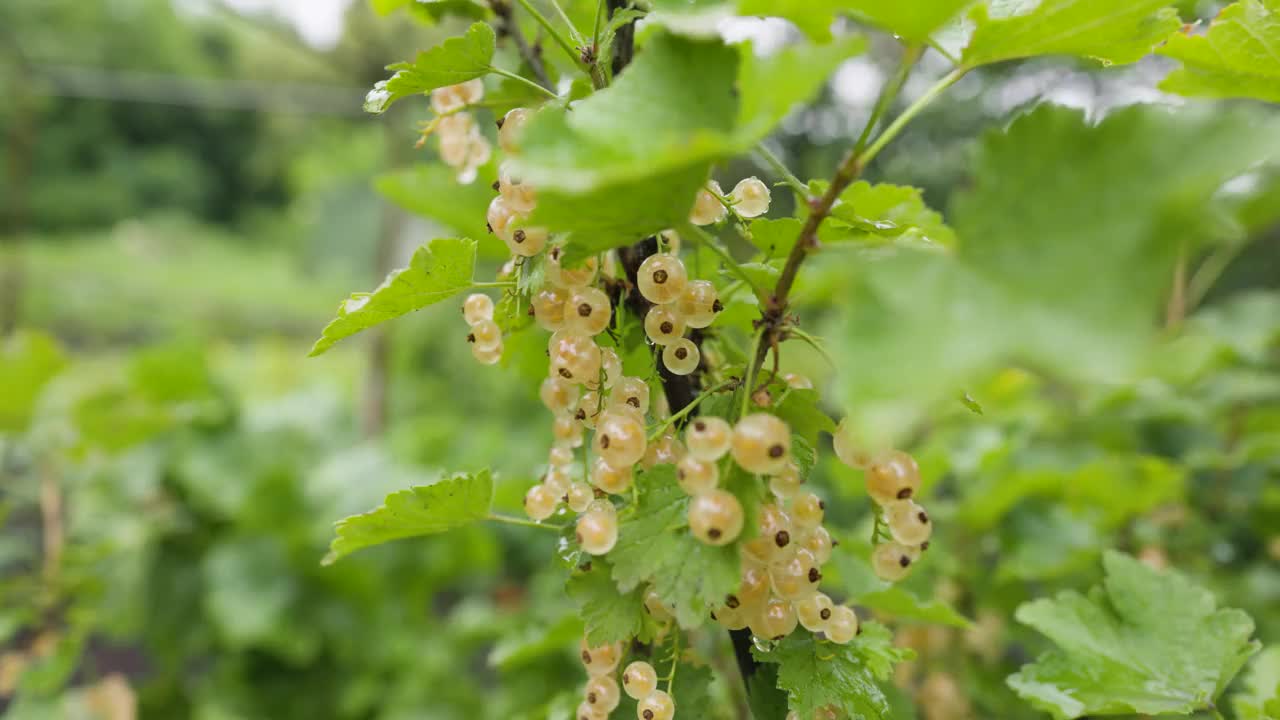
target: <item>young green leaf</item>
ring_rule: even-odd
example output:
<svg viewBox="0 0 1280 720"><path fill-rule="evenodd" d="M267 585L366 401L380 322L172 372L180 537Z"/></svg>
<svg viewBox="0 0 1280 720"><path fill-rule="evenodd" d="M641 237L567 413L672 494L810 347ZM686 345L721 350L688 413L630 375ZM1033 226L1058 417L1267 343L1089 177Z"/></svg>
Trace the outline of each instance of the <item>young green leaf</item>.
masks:
<svg viewBox="0 0 1280 720"><path fill-rule="evenodd" d="M496 178L492 164L482 167L475 182L465 185L458 182L454 170L442 164L423 163L386 173L374 179L374 187L379 193L404 210L441 223L462 237L489 238L487 242L495 250L494 257L498 257L496 251L500 249L502 258L509 257L510 252L502 242L488 233L485 221L488 204L495 195L489 187ZM488 254L483 247L480 252Z"/></svg>
<svg viewBox="0 0 1280 720"><path fill-rule="evenodd" d="M803 225L801 221L793 218L768 219L762 218L751 221L749 241L768 258L774 259L786 257L795 244Z"/></svg>
<svg viewBox="0 0 1280 720"><path fill-rule="evenodd" d="M1240 0L1222 11L1204 35L1174 34L1158 52L1183 64L1167 76L1160 86L1163 90L1188 96L1223 98L1254 98L1280 103L1280 0Z"/></svg>
<svg viewBox="0 0 1280 720"><path fill-rule="evenodd" d="M766 57L756 56L750 43L741 44L741 60L737 86L741 92L741 102L734 132L736 147L740 150L748 149L775 128L795 106L809 100L819 92L835 69L847 59L863 52L868 43L861 35L848 35L825 45L802 43L793 45Z"/></svg>
<svg viewBox="0 0 1280 720"><path fill-rule="evenodd" d="M852 11L856 17L911 42L925 42L931 34L958 15L962 8L970 4L973 0L915 0L911 2L897 2L881 0L843 0L839 3Z"/></svg>
<svg viewBox="0 0 1280 720"><path fill-rule="evenodd" d="M386 69L396 71L389 79L378 82L366 97L364 108L367 113L382 113L398 100L411 95L421 94L437 88L461 83L488 74L495 47L495 33L486 23L476 22L461 36L450 38L440 45L429 50L419 52L414 61L394 64Z"/></svg>
<svg viewBox="0 0 1280 720"><path fill-rule="evenodd" d="M699 542L689 531L687 520L689 499L676 484L674 465L660 465L636 478L639 503L635 512L620 523L617 545L608 557L613 564L613 577L622 591L629 592L648 582L666 604L674 610L678 621L683 627L696 627L706 619L712 607L718 605L738 584L740 571L737 550L733 545L714 547Z"/></svg>
<svg viewBox="0 0 1280 720"><path fill-rule="evenodd" d="M585 624L588 642L595 646L627 640L642 635L646 616L643 600L644 588L635 588L628 592L620 592L612 577L609 563L604 558L593 558L589 570L573 572L566 585L566 592L579 608L579 612Z"/></svg>
<svg viewBox="0 0 1280 720"><path fill-rule="evenodd" d="M1181 25L1176 10L1168 6L1168 0L1042 0L1038 3L1014 2L980 4L972 14L976 27L962 55L963 66L970 67L1041 55L1071 55L1096 59L1107 65L1136 62L1176 31Z"/></svg>
<svg viewBox="0 0 1280 720"><path fill-rule="evenodd" d="M489 514L493 493L493 482L488 470L472 474L455 474L430 485L414 487L389 494L381 506L371 511L340 520L335 525L335 537L322 564L328 565L356 551L395 540L441 533L485 518Z"/></svg>
<svg viewBox="0 0 1280 720"><path fill-rule="evenodd" d="M380 286L371 293L355 293L341 304L337 317L326 326L310 352L311 357L322 354L339 341L377 324L393 319L443 300L471 287L476 257L476 242L469 239L446 238L435 240L415 251L409 266L390 273Z"/></svg>
<svg viewBox="0 0 1280 720"><path fill-rule="evenodd" d="M882 243L888 241L933 246L952 247L956 244L955 232L944 223L940 214L926 206L918 188L881 183L875 185L859 180L842 193L827 222L821 227L820 238L824 242ZM815 194L825 193L828 183L816 181L809 184Z"/></svg>
<svg viewBox="0 0 1280 720"><path fill-rule="evenodd" d="M787 693L790 708L803 718L814 717L819 709L833 706L845 717L879 720L889 713L888 703L877 681L886 680L892 672L894 664L912 658L912 651L894 646L888 629L877 623L869 621L862 624L860 634L848 645L835 645L806 632L793 633L767 651L758 646L752 647L752 653L759 662L778 664L778 687Z"/></svg>
<svg viewBox="0 0 1280 720"><path fill-rule="evenodd" d="M1093 588L1087 596L1070 591L1019 606L1015 618L1049 637L1057 646L1007 679L1010 686L1027 701L1060 719L1119 714L1187 714L1209 708L1252 654L1256 653L1260 644L1249 639L1254 629L1253 621L1241 610L1218 609L1211 593L1173 572L1160 572L1123 553L1109 552L1103 557L1106 577L1102 586Z"/></svg>
<svg viewBox="0 0 1280 720"><path fill-rule="evenodd" d="M1232 695L1232 706L1239 720L1275 720L1280 717L1280 647L1272 646L1266 649L1254 659L1244 677L1242 691Z"/></svg>

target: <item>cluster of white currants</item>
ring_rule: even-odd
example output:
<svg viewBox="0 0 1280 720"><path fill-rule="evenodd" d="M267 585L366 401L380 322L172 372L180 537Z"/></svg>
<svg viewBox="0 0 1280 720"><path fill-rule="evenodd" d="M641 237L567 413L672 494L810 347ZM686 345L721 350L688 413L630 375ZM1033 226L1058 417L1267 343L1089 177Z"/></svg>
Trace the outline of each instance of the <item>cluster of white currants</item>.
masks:
<svg viewBox="0 0 1280 720"><path fill-rule="evenodd" d="M494 305L490 297L479 292L468 296L463 305L463 315L471 330L466 338L475 359L485 365L495 365L501 358L503 350L503 338L501 330L493 319Z"/></svg>
<svg viewBox="0 0 1280 720"><path fill-rule="evenodd" d="M768 210L772 198L768 186L753 175L740 181L726 197L717 181L712 180L697 194L694 206L690 215L690 222L695 225L709 225L722 221L728 214L728 206L732 206L737 215L746 218L752 218L765 214Z"/></svg>
<svg viewBox="0 0 1280 720"><path fill-rule="evenodd" d="M581 659L589 677L584 693L584 699L577 708L576 720L604 720L620 703L620 688L613 676L624 652L620 643L591 648L585 637L580 644ZM622 674L622 688L630 697L638 701L637 720L672 720L676 704L668 693L657 688L658 678L655 670L647 661L636 661L629 664Z"/></svg>
<svg viewBox="0 0 1280 720"><path fill-rule="evenodd" d="M499 194L489 204L486 219L490 230L505 243L516 257L532 257L543 251L547 244L550 235L545 228L527 226L527 219L537 205L537 191L531 184L524 182L512 172L510 161L504 161L499 167L499 177L495 188ZM517 108L508 112L499 122L498 143L505 153L511 154L517 152L519 135L531 116L530 111L524 108Z"/></svg>
<svg viewBox="0 0 1280 720"><path fill-rule="evenodd" d="M641 295L653 305L646 314L644 326L647 337L656 345L662 348L662 363L674 375L687 375L696 370L701 360L699 347L684 334L688 328L702 329L710 326L723 308L714 284L706 280L689 280L687 269L678 256L670 253L657 253L645 259L638 269L637 286Z"/></svg>
<svg viewBox="0 0 1280 720"><path fill-rule="evenodd" d="M464 183L470 183L475 179L478 169L491 159L492 149L488 140L477 126L474 117L464 109L475 104L483 98L484 88L481 80L475 79L460 84L437 88L431 92L431 106L438 116L433 127L440 140L440 156L445 163L457 171L459 180Z"/></svg>
<svg viewBox="0 0 1280 720"><path fill-rule="evenodd" d="M871 453L857 441L856 435L846 422L841 423L833 437L834 450L841 461L852 468L864 470L867 491L872 500L877 503L892 540L875 545L871 558L873 569L880 578L893 582L905 578L928 544L933 529L931 520L926 510L913 498L920 485L920 474L918 464L910 454L899 450Z"/></svg>

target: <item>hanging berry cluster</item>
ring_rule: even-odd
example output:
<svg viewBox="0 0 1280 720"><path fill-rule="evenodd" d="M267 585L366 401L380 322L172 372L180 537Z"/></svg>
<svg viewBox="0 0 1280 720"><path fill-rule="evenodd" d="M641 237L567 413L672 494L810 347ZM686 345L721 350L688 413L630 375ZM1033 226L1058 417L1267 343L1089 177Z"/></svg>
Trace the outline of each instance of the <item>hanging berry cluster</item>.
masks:
<svg viewBox="0 0 1280 720"><path fill-rule="evenodd" d="M470 183L475 179L478 169L491 159L492 149L488 140L478 127L473 116L465 109L477 103L483 98L484 88L482 80L476 79L460 84L439 88L431 92L431 104L438 117L430 127L439 137L439 150L442 161L457 171L459 180L464 183Z"/></svg>

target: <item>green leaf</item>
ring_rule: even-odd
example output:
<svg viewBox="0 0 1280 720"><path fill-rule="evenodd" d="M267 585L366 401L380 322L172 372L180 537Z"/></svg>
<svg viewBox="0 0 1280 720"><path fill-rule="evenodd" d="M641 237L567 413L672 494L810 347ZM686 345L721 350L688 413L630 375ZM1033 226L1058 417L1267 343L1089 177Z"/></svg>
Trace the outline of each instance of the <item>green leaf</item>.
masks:
<svg viewBox="0 0 1280 720"><path fill-rule="evenodd" d="M1148 54L1181 26L1177 13L1165 0L1042 0L992 0L991 5L981 4L971 15L977 26L962 54L962 65L969 67L1041 55L1070 55L1095 59L1107 65L1135 62Z"/></svg>
<svg viewBox="0 0 1280 720"><path fill-rule="evenodd" d="M758 219L751 222L749 240L756 247L768 258L785 258L793 247L801 231L803 224L800 220L792 218L782 218L778 219Z"/></svg>
<svg viewBox="0 0 1280 720"><path fill-rule="evenodd" d="M740 577L738 553L734 544L716 548L697 541L690 532L687 523L688 496L676 485L674 466L662 465L640 475L636 480L639 502L635 512L620 523L618 543L608 556L613 565L613 577L622 591L628 592L649 584L663 601L672 608L681 626L691 628L700 625L714 606L737 587Z"/></svg>
<svg viewBox="0 0 1280 720"><path fill-rule="evenodd" d="M830 218L822 227L820 235L823 242L849 241L863 243L882 243L888 241L919 244L925 246L953 247L956 243L955 233L944 223L940 214L926 206L918 188L883 183L873 185L862 180L853 184L840 195L840 202L834 207ZM810 184L816 193L826 192L827 182L815 182Z"/></svg>
<svg viewBox="0 0 1280 720"><path fill-rule="evenodd" d="M953 399L959 390L1009 362L1027 365L1067 381L1114 380L1135 375L1157 330L1154 323L1180 244L1200 241L1192 221L1201 215L1220 185L1280 149L1280 124L1245 113L1199 113L1138 106L1115 112L1097 125L1086 124L1078 111L1045 106L1016 120L1006 132L989 134L976 157L972 188L957 195L949 216L962 242L956 254L903 250L862 263L864 271L848 277L852 286L838 321L825 332L843 365L844 401L867 424L890 436L904 429L927 404Z"/></svg>
<svg viewBox="0 0 1280 720"><path fill-rule="evenodd" d="M476 242L469 239L448 238L435 240L417 249L408 267L393 271L373 293L355 293L340 306L337 317L326 326L310 352L311 357L326 351L340 340L373 326L446 299L472 286L476 254Z"/></svg>
<svg viewBox="0 0 1280 720"><path fill-rule="evenodd" d="M610 565L604 558L596 558L591 561L591 569L585 572L575 572L566 583L566 592L577 605L585 626L589 644L594 646L629 640L642 634L646 615L643 601L644 593L643 588L635 588L625 593L620 592L611 575Z"/></svg>
<svg viewBox="0 0 1280 720"><path fill-rule="evenodd" d="M0 394L0 433L21 431L26 427L34 410L41 391L47 383L59 373L66 363L62 350L52 337L34 332L20 332L0 342L0 388L4 389Z"/></svg>
<svg viewBox="0 0 1280 720"><path fill-rule="evenodd" d="M1280 647L1273 646L1267 648L1254 659L1244 677L1242 691L1235 693L1232 697L1232 705L1238 720L1280 720Z"/></svg>
<svg viewBox="0 0 1280 720"><path fill-rule="evenodd" d="M1258 642L1248 640L1254 629L1253 621L1239 609L1217 609L1212 594L1173 572L1160 572L1129 556L1110 551L1103 557L1106 576L1103 586L1092 589L1087 597L1073 591L1020 605L1015 618L1047 636L1058 646L1008 678L1008 683L1022 698L1059 719L1088 715L1145 714L1187 714L1209 708L1250 656L1258 651Z"/></svg>
<svg viewBox="0 0 1280 720"><path fill-rule="evenodd" d="M509 671L548 657L562 655L565 647L570 645L581 639L583 632L582 622L571 614L567 614L551 626L526 625L518 631L505 634L498 639L488 656L488 665L502 670Z"/></svg>
<svg viewBox="0 0 1280 720"><path fill-rule="evenodd" d="M821 90L830 75L847 59L866 50L867 40L859 35L843 36L828 45L796 44L765 57L756 56L750 43L740 45L741 62L737 86L742 94L735 131L735 147L745 149L762 139L787 116L794 107L811 99Z"/></svg>
<svg viewBox="0 0 1280 720"><path fill-rule="evenodd" d="M382 113L398 100L408 96L425 93L437 88L456 84L487 75L495 48L495 33L486 23L478 22L470 26L464 35L447 39L440 45L429 50L419 52L414 61L394 64L386 69L396 71L389 79L378 82L366 97L364 105L365 112Z"/></svg>
<svg viewBox="0 0 1280 720"><path fill-rule="evenodd" d="M832 574L835 585L848 594L850 603L869 608L896 618L913 620L962 628L970 626L969 620L944 601L922 599L914 592L898 584L881 580L874 572L868 559L871 549L869 544L841 537L841 543L833 552L831 561L837 572Z"/></svg>
<svg viewBox="0 0 1280 720"><path fill-rule="evenodd" d="M1240 0L1221 11L1204 35L1174 34L1158 52L1183 64L1167 76L1160 86L1163 90L1188 96L1223 98L1254 98L1280 103L1280 0Z"/></svg>
<svg viewBox="0 0 1280 720"><path fill-rule="evenodd" d="M788 694L790 708L802 717L815 717L818 709L833 705L847 717L878 720L889 712L889 705L877 682L885 680L891 675L895 663L910 659L913 651L894 647L890 633L883 625L869 621L862 624L861 632L848 645L838 645L819 639L811 633L795 632L766 651L755 645L751 651L759 662L778 664L778 687Z"/></svg>
<svg viewBox="0 0 1280 720"><path fill-rule="evenodd" d="M322 564L329 565L351 553L394 540L436 534L467 525L488 516L493 494L493 482L488 470L472 474L462 473L450 476L430 485L419 486L395 492L387 496L382 505L369 512L346 518L335 523L335 537Z"/></svg>
<svg viewBox="0 0 1280 720"><path fill-rule="evenodd" d="M510 253L502 242L488 233L485 219L488 205L494 196L490 186L496 177L491 166L482 167L475 183L465 185L458 182L454 171L445 165L436 163L421 163L411 167L389 172L375 179L374 186L377 191L402 209L445 225L460 237L481 238L493 238L487 244L501 250L501 258L509 257Z"/></svg>
<svg viewBox="0 0 1280 720"><path fill-rule="evenodd" d="M881 0L841 0L840 4L846 7L862 20L896 35L907 41L920 42L928 40L931 34L952 19L967 5L971 4L972 0L914 0L910 2L901 2Z"/></svg>
<svg viewBox="0 0 1280 720"><path fill-rule="evenodd" d="M834 433L836 422L819 407L821 396L816 390L798 389L787 389L783 400L772 409L773 413L788 423L793 434L804 439L809 447L816 447L819 433Z"/></svg>

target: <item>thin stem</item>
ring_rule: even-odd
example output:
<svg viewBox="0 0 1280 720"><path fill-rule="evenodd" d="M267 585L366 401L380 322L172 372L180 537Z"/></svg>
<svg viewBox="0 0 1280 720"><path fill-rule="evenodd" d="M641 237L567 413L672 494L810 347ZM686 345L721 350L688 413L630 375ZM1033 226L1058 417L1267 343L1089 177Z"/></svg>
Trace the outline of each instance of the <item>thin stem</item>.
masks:
<svg viewBox="0 0 1280 720"><path fill-rule="evenodd" d="M762 143L758 143L755 148L756 152L784 182L792 188L801 199L807 200L811 197L808 187L795 175L785 165L777 156Z"/></svg>
<svg viewBox="0 0 1280 720"><path fill-rule="evenodd" d="M961 61L933 38L927 38L926 44L953 64L958 66Z"/></svg>
<svg viewBox="0 0 1280 720"><path fill-rule="evenodd" d="M687 416L704 400L712 395L736 384L737 380L726 380L704 391L681 410L673 414L656 427L649 436L648 441L652 442L659 438L667 428Z"/></svg>
<svg viewBox="0 0 1280 720"><path fill-rule="evenodd" d="M1200 304L1221 275L1245 247L1245 243L1235 243L1220 248L1209 255L1192 274L1187 285L1187 312L1192 311Z"/></svg>
<svg viewBox="0 0 1280 720"><path fill-rule="evenodd" d="M917 116L930 104L965 75L971 69L967 67L960 67L945 76L903 111L888 128L878 136L876 140L863 152L861 159L861 165L865 167Z"/></svg>
<svg viewBox="0 0 1280 720"><path fill-rule="evenodd" d="M511 281L497 281L473 282L471 286L473 288L507 288L514 287L518 284L513 280Z"/></svg>
<svg viewBox="0 0 1280 720"><path fill-rule="evenodd" d="M517 0L522 7L534 18L565 52L570 58L575 67L582 68L582 63L579 51L569 41L550 21L535 8L529 0Z"/></svg>
<svg viewBox="0 0 1280 720"><path fill-rule="evenodd" d="M666 679L666 691L668 695L672 694L673 690L674 681L679 663L679 644L680 632L678 627L673 627L672 632L671 667L668 675Z"/></svg>
<svg viewBox="0 0 1280 720"><path fill-rule="evenodd" d="M560 17L560 18L569 30L570 36L577 46L583 45L583 39L581 35L577 30L572 21L557 0L549 0L552 6Z"/></svg>
<svg viewBox="0 0 1280 720"><path fill-rule="evenodd" d="M857 154L862 152L870 138L872 133L897 96L922 52L922 45L910 45L905 48L902 59L895 73L882 89L863 130L855 143L853 153Z"/></svg>
<svg viewBox="0 0 1280 720"><path fill-rule="evenodd" d="M564 531L564 526L553 524L542 523L521 518L495 513L490 513L486 519L491 521L518 526L537 528L547 530L558 533Z"/></svg>
<svg viewBox="0 0 1280 720"><path fill-rule="evenodd" d="M593 48L598 48L600 39L600 31L603 23L602 22L606 12L606 0L598 0L593 31L593 40L592 44Z"/></svg>
<svg viewBox="0 0 1280 720"><path fill-rule="evenodd" d="M1165 328L1171 330L1175 330L1181 326L1187 314L1187 291L1188 287L1187 268L1188 263L1186 246L1184 242L1179 250L1174 270L1170 295L1166 305L1166 315Z"/></svg>
<svg viewBox="0 0 1280 720"><path fill-rule="evenodd" d="M825 348L820 339L807 332L795 327L791 327L788 332L812 347L822 356L831 367L836 368L838 366L834 359Z"/></svg>
<svg viewBox="0 0 1280 720"><path fill-rule="evenodd" d="M541 85L518 74L494 66L490 66L490 71L494 73L522 83L523 84L535 89L541 93L552 99L559 99L559 96L554 92Z"/></svg>
<svg viewBox="0 0 1280 720"><path fill-rule="evenodd" d="M743 270L738 262L708 233L691 223L686 222L679 227L678 231L684 236L694 238L714 253L755 292L757 296L762 298L766 296L765 290L759 287L747 273Z"/></svg>
<svg viewBox="0 0 1280 720"><path fill-rule="evenodd" d="M521 32L517 23L511 6L504 0L490 0L490 7L500 23L499 29L512 38L520 55L529 66L539 84L550 90L554 90L554 85L547 72L544 64L539 54L532 49Z"/></svg>
<svg viewBox="0 0 1280 720"><path fill-rule="evenodd" d="M743 381L743 393L738 416L739 419L746 416L749 406L755 371L761 363L753 362L748 364ZM762 349L767 350L768 345L763 343L763 338L767 331L767 326L762 324L759 330L754 336L749 358L763 357Z"/></svg>

